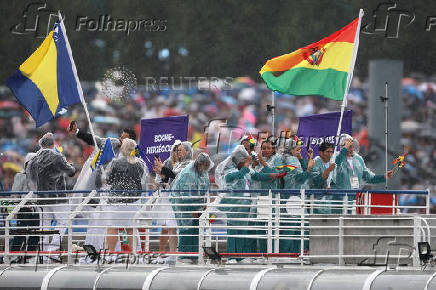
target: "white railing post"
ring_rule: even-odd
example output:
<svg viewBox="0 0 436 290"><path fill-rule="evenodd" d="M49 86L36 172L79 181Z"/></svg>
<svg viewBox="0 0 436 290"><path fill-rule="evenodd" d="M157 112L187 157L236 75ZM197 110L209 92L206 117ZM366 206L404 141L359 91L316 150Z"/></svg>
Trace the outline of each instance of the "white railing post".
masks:
<svg viewBox="0 0 436 290"><path fill-rule="evenodd" d="M369 191L366 191L364 194L364 200L363 204L364 208L364 215L368 215L369 213Z"/></svg>
<svg viewBox="0 0 436 290"><path fill-rule="evenodd" d="M25 195L17 206L15 206L11 213L8 214L5 221L5 250L4 261L5 265L10 263L10 222L13 218L19 211L29 200L33 198L33 191L30 191Z"/></svg>
<svg viewBox="0 0 436 290"><path fill-rule="evenodd" d="M275 224L274 243L274 253L279 253L280 233L280 223L281 199L281 195L279 192L276 196L275 201L276 202L275 207Z"/></svg>
<svg viewBox="0 0 436 290"><path fill-rule="evenodd" d="M305 234L304 236L304 231L305 225L304 227L305 221L305 206L304 208L305 200L305 189L301 189L300 192L300 194L302 202L302 212L300 218L300 227L301 225L300 232L300 254L301 263L303 263L303 261L301 258L302 257L304 256L304 240Z"/></svg>
<svg viewBox="0 0 436 290"><path fill-rule="evenodd" d="M206 211L207 209L206 218L206 225L205 223L206 230L205 246L210 247L212 246L212 231L210 222L209 222L211 211L209 208L210 204L211 206L210 197L210 189L208 189L207 193L206 191L207 196L206 201Z"/></svg>
<svg viewBox="0 0 436 290"><path fill-rule="evenodd" d="M311 194L310 197L310 214L313 215L314 209L314 194Z"/></svg>
<svg viewBox="0 0 436 290"><path fill-rule="evenodd" d="M78 213L82 211L84 206L88 204L92 198L94 198L97 193L97 191L96 190L92 190L88 196L84 198L80 204L70 213L68 223L68 251L67 262L68 266L73 264L72 241L72 228L73 230L72 224ZM70 203L71 199L71 196L69 199L69 204L72 204Z"/></svg>
<svg viewBox="0 0 436 290"><path fill-rule="evenodd" d="M343 197L343 214L346 215L348 210L348 194L345 194Z"/></svg>
<svg viewBox="0 0 436 290"><path fill-rule="evenodd" d="M339 218L339 231L338 240L339 238L338 245L338 257L339 261L338 262L340 266L343 266L344 264L343 256L344 252L344 227L343 229L344 223L344 219L341 215Z"/></svg>
<svg viewBox="0 0 436 290"><path fill-rule="evenodd" d="M426 202L426 213L427 215L430 214L430 206L431 202L430 195L430 191L431 190L427 189Z"/></svg>
<svg viewBox="0 0 436 290"><path fill-rule="evenodd" d="M201 215L199 219L199 223L198 250L198 263L199 265L203 265L205 264L204 255L204 251L203 246L211 246L209 245L205 245L205 236L204 238L205 233L205 229L207 221L207 217L209 214L209 209L206 209Z"/></svg>
<svg viewBox="0 0 436 290"><path fill-rule="evenodd" d="M421 228L421 222L419 218L419 217L414 216L416 217L413 217L413 221L414 225L413 230L413 246L415 250L414 249L413 256L413 266L415 267L419 267L420 265L419 255L418 248L418 242L422 241L421 240L421 231L420 226Z"/></svg>
<svg viewBox="0 0 436 290"><path fill-rule="evenodd" d="M270 188L268 196L269 197L268 201L270 205L269 208L268 217L268 221L267 226L268 224L267 235L267 253L272 253L272 239L273 235L272 224L272 192Z"/></svg>
<svg viewBox="0 0 436 290"><path fill-rule="evenodd" d="M143 213L148 211L149 215L151 211L151 207L154 201L161 196L160 193L160 187L157 192L158 196L157 198L154 194L151 197L147 198L147 200L135 214L133 218L134 224L138 233L138 242L141 243L141 238L140 240L141 235L138 230L141 225L141 227L143 226L141 222L144 218L142 217ZM151 249L149 244L150 243L149 230L148 226L152 223L148 222L151 220L149 216L146 219L148 221L145 227L144 228L145 242L144 251L147 252ZM133 241L133 245L136 251L137 245L137 241L136 243L134 238ZM135 232L134 230L134 234L135 236Z"/></svg>

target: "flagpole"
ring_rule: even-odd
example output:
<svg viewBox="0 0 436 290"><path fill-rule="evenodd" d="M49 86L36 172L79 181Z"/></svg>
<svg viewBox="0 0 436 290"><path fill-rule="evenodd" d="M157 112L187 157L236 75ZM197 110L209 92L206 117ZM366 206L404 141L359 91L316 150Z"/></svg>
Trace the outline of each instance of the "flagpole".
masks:
<svg viewBox="0 0 436 290"><path fill-rule="evenodd" d="M353 77L353 73L359 45L359 39L361 23L362 18L364 14L363 9L360 9L359 14L359 18L358 25L355 37L353 53L352 60L350 64L347 80L346 89L343 98L341 108L340 120L339 121L337 133L336 144L337 145L339 141L340 134L342 127L342 123L343 115L347 102L348 92L351 85L351 82Z"/></svg>
<svg viewBox="0 0 436 290"><path fill-rule="evenodd" d="M349 69L347 79L346 87L343 98L341 106L341 112L337 131L336 138L335 149L335 153L332 157L332 161L335 158L337 150L337 146L339 142L342 127L342 123L344 111L347 104L347 100L349 88L350 88L356 59L359 45L359 39L361 23L362 18L364 14L364 13L363 9L359 9L359 17L358 24L355 36L353 52L352 58ZM329 175L328 183L328 187L330 187L331 177L331 175Z"/></svg>
<svg viewBox="0 0 436 290"><path fill-rule="evenodd" d="M66 33L66 31L60 11L58 11L58 15L60 22L61 27L64 37L68 53L71 60L72 66L72 70L76 81L80 99L85 111L91 133L95 146L95 150L98 150L97 144L94 131L92 125L86 103L84 99L82 87L78 77L77 70L75 63L73 59L72 52Z"/></svg>
<svg viewBox="0 0 436 290"><path fill-rule="evenodd" d="M275 95L273 90L272 92L272 130L271 134L274 140L275 134Z"/></svg>

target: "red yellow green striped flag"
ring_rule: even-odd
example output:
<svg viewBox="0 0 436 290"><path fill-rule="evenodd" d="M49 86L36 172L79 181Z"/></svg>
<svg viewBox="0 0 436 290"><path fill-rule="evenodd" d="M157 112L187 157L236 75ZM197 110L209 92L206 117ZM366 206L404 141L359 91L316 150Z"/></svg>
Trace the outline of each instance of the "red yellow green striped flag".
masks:
<svg viewBox="0 0 436 290"><path fill-rule="evenodd" d="M270 59L266 63L259 72L261 76L271 90L294 95L317 95L336 100L343 100L345 94L347 89L347 85L351 80L355 60L359 41L360 16L342 29L319 41L299 49L291 53Z"/></svg>
<svg viewBox="0 0 436 290"><path fill-rule="evenodd" d="M275 167L279 170L285 170L287 172L295 170L295 169L299 167L291 165L290 165L283 165Z"/></svg>

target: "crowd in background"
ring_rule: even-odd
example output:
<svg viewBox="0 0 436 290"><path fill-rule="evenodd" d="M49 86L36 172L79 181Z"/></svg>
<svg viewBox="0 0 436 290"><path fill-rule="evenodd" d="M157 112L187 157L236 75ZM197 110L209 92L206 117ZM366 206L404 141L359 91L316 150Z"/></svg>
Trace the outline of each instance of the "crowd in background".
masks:
<svg viewBox="0 0 436 290"><path fill-rule="evenodd" d="M257 84L249 78L242 77L233 80L232 85L197 86L178 90L148 88L140 85L130 94L118 99L111 99L103 96L100 83L83 83L84 93L96 134L103 137L118 137L123 128L134 128L139 137L140 119L189 114L188 140L195 143L194 149L205 146L205 127L211 119L225 119L228 125L244 128L246 133L256 135L258 131L271 131L271 113L267 111L267 105L271 103L271 91L262 84ZM8 89L3 87L0 91L0 164L0 180L4 190L10 190L15 174L20 171L27 152L36 152L38 148L38 139L47 131L54 132L57 145L63 147L65 157L80 169L94 148L75 138L68 137L67 128L71 120L77 120L79 128L87 128L87 123L83 107L79 104L72 107L67 114L39 128L35 128L35 123L31 117L16 101ZM435 131L434 133L436 102L436 84L420 76L403 78L402 93L403 99L402 122L402 145L407 146L409 152L406 167L402 172L402 189L436 189L432 169L436 164ZM276 131L286 131L297 132L299 117L340 110L340 102L314 96L298 97L276 93ZM371 143L368 137L368 85L355 77L348 98L348 109L353 110L353 135L360 143L360 154L365 158L371 159ZM77 175L68 180L67 187L73 188ZM207 138L211 138L213 130L209 130ZM407 202L419 202L412 198Z"/></svg>

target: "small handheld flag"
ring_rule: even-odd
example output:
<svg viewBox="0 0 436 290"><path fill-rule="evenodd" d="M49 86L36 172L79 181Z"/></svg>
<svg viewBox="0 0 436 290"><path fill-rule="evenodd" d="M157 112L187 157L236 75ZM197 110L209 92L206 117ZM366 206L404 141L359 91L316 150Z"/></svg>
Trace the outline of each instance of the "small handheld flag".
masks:
<svg viewBox="0 0 436 290"><path fill-rule="evenodd" d="M299 167L291 165L290 165L283 165L275 167L279 170L283 170L287 172L289 172L294 170Z"/></svg>
<svg viewBox="0 0 436 290"><path fill-rule="evenodd" d="M398 170L399 172L399 169L404 168L405 164L406 164L405 159L408 153L406 152L399 156L391 163L395 165L393 169L392 170L394 171L394 175Z"/></svg>
<svg viewBox="0 0 436 290"><path fill-rule="evenodd" d="M114 152L113 151L112 144L109 138L107 138L106 142L102 150L99 150L93 159L90 166L92 170L93 171L100 166L105 164L111 161L115 156Z"/></svg>

